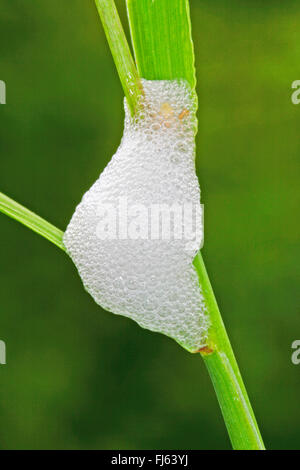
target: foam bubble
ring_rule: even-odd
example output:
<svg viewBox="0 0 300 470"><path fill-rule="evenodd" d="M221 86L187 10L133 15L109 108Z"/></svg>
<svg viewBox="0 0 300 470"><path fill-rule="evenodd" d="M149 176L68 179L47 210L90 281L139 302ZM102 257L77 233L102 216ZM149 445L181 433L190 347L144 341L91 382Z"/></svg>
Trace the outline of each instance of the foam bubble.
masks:
<svg viewBox="0 0 300 470"><path fill-rule="evenodd" d="M184 81L152 81L142 80L144 93L142 110L138 116L131 118L125 100L125 128L120 147L99 178L87 192L77 207L64 235L64 243L69 254L77 267L85 288L99 305L112 312L132 318L142 327L168 335L190 351L195 351L206 345L208 324L206 309L197 274L192 262L201 245L203 237L199 185L195 172L195 135L197 126L196 115L196 96ZM176 219L174 206L178 210ZM183 211L180 219L180 207Z"/></svg>

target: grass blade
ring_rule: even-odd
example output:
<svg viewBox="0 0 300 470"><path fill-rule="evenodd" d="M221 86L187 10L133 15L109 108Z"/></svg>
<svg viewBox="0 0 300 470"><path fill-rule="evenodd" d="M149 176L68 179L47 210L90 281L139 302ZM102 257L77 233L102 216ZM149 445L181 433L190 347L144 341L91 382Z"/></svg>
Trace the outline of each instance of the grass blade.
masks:
<svg viewBox="0 0 300 470"><path fill-rule="evenodd" d="M1 212L16 220L32 230L50 241L60 248L65 251L65 249L62 240L63 236L63 232L50 223L45 220L39 216L29 210L4 194L0 192L0 212Z"/></svg>
<svg viewBox="0 0 300 470"><path fill-rule="evenodd" d="M127 0L127 7L133 45L138 71L141 77L151 80L163 79L168 80L179 78L183 78L187 80L192 88L195 88L196 80L195 76L193 42L191 36L191 28L189 8L189 2L185 0L160 0L156 1L142 0Z"/></svg>

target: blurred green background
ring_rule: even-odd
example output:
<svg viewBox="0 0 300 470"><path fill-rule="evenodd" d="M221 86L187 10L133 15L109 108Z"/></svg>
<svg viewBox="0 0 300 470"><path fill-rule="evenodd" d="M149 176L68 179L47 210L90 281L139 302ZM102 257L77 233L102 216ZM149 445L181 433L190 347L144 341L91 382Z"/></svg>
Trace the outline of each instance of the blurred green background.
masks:
<svg viewBox="0 0 300 470"><path fill-rule="evenodd" d="M203 254L267 447L274 449L300 449L300 367L291 363L291 342L300 338L299 285L299 168L300 142L299 137L300 107L291 103L291 83L300 78L300 5L298 1L218 0L190 0L196 56L199 99L199 123L197 165L205 208L205 244ZM0 338L7 343L7 365L0 367L0 449L222 449L230 446L212 387L201 359L186 352L170 339L141 329L132 321L102 311L85 291L70 259L53 245L5 216L0 214ZM7 83L7 104L0 106L0 189L64 230L82 195L98 177L118 146L122 132L122 91L93 1L77 0L1 0L0 25L0 79ZM117 2L122 18L126 20L125 1Z"/></svg>

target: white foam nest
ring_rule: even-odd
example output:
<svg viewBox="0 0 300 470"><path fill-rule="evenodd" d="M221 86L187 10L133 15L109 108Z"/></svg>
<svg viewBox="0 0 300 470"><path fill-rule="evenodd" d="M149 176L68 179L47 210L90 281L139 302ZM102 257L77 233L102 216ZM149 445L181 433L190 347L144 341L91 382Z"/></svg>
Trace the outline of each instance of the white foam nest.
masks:
<svg viewBox="0 0 300 470"><path fill-rule="evenodd" d="M117 151L99 178L85 194L77 207L64 235L64 244L79 272L85 288L99 305L111 312L131 318L144 328L161 333L173 338L188 350L194 352L206 345L208 324L205 304L193 260L203 241L202 210L200 203L200 188L195 172L196 97L184 81L152 81L142 80L144 92L142 111L135 119L131 118L125 100L125 124L123 138Z"/></svg>

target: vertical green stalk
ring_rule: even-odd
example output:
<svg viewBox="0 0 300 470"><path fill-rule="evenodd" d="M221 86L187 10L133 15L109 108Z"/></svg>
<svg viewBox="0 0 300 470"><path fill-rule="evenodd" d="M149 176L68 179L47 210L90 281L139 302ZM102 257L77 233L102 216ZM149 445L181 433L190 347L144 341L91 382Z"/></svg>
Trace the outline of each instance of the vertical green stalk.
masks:
<svg viewBox="0 0 300 470"><path fill-rule="evenodd" d="M193 89L195 86L194 58L189 8L189 0L127 0L128 15L136 62L140 75L147 79L186 79ZM195 259L194 264L198 274L200 284L205 300L211 324L207 348L202 349L200 353L205 363L211 378L232 444L234 449L265 449L252 408L229 340L215 298L200 252Z"/></svg>
<svg viewBox="0 0 300 470"><path fill-rule="evenodd" d="M200 353L205 363L212 381L227 429L233 448L239 450L264 450L264 445L256 420L246 389L244 384L224 325L208 276L201 254L199 252L194 261L207 308L211 324L209 333L208 344Z"/></svg>

